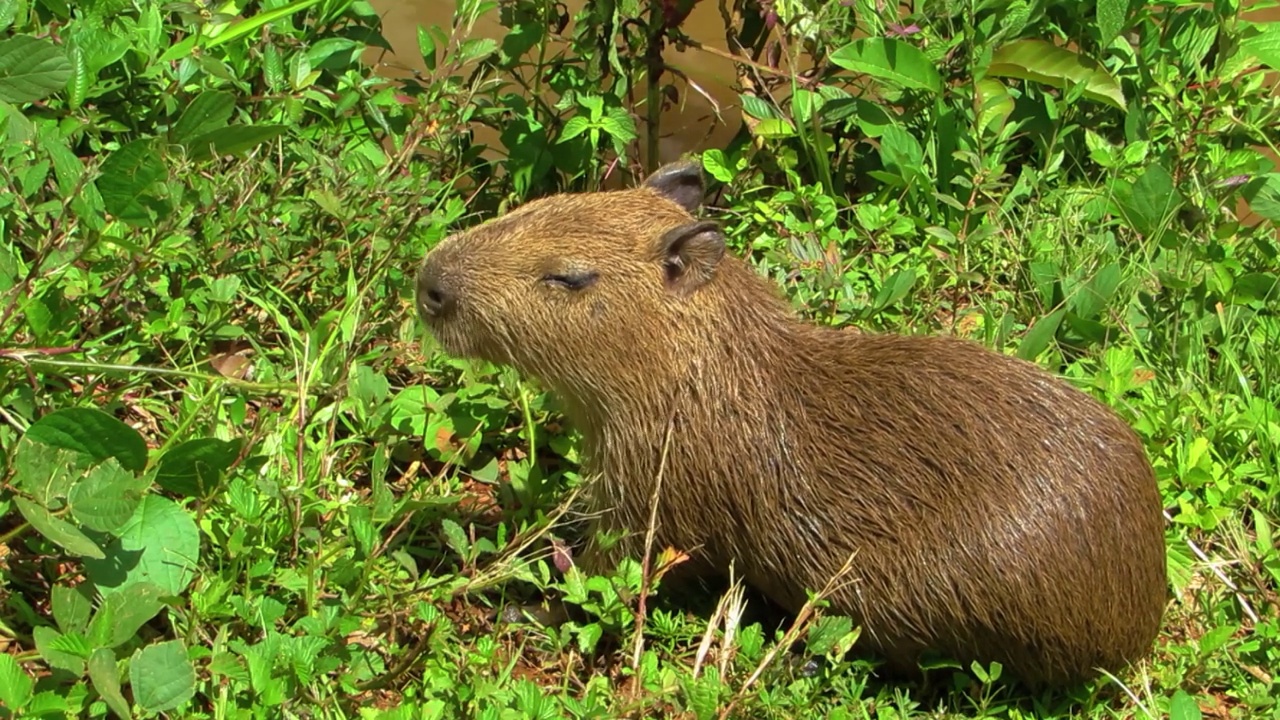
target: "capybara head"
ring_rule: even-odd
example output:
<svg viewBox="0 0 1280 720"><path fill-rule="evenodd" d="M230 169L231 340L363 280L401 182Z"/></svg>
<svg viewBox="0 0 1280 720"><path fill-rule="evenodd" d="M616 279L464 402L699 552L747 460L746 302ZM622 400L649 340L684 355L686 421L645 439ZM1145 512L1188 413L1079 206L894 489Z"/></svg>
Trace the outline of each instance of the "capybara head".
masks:
<svg viewBox="0 0 1280 720"><path fill-rule="evenodd" d="M862 624L861 645L887 659L890 669L909 673L927 655L937 653L965 663L1001 661L1010 675L1033 685L1070 683L1119 668L1147 653L1158 631L1167 594L1161 499L1142 443L1126 423L1100 402L1033 365L959 338L851 333L803 322L775 286L727 251L720 226L697 217L704 187L697 163L662 167L635 190L553 195L446 239L427 255L417 277L417 303L422 319L447 352L511 365L555 390L583 434L588 503L596 524L580 559L589 571L606 569L623 554L639 557L653 508L655 547L673 546L692 554L685 568L721 577L732 570L750 586L793 613L845 567L850 571L828 597L832 609ZM611 547L593 541L601 528L630 534Z"/></svg>

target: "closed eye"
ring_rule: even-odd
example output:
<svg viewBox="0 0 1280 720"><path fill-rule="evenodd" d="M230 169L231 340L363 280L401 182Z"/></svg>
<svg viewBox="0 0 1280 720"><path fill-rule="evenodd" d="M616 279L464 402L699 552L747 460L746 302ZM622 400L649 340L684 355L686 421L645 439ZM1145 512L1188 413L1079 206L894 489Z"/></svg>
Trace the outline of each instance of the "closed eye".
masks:
<svg viewBox="0 0 1280 720"><path fill-rule="evenodd" d="M598 273L593 271L580 271L565 273L549 274L542 276L542 281L548 285L576 291L581 290L593 284L598 278Z"/></svg>

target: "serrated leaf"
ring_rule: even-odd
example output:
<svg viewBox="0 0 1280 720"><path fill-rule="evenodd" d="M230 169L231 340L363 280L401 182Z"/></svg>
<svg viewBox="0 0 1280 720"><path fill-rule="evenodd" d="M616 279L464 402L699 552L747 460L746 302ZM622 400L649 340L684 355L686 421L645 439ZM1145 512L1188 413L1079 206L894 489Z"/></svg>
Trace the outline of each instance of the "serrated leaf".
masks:
<svg viewBox="0 0 1280 720"><path fill-rule="evenodd" d="M68 498L72 516L83 526L91 530L107 533L114 532L131 518L141 501L150 482L147 478L139 478L123 469L114 458L110 458L94 468L82 479L73 486Z"/></svg>
<svg viewBox="0 0 1280 720"><path fill-rule="evenodd" d="M572 139L580 135L590 127L590 120L586 117L581 115L577 115L567 120L564 126L557 142L564 142Z"/></svg>
<svg viewBox="0 0 1280 720"><path fill-rule="evenodd" d="M1023 39L1005 45L996 50L986 71L987 75L1019 78L1036 82L1060 89L1065 88L1068 82L1085 85L1084 96L1122 110L1127 106L1121 87L1116 80L1104 69L1091 60L1075 52L1038 39Z"/></svg>
<svg viewBox="0 0 1280 720"><path fill-rule="evenodd" d="M86 61L84 51L79 48L72 48L69 58L72 68L70 80L67 86L69 93L68 101L71 109L77 110L84 104L92 77Z"/></svg>
<svg viewBox="0 0 1280 720"><path fill-rule="evenodd" d="M140 472L146 465L147 455L146 442L139 433L111 415L93 408L63 408L50 413L31 425L23 436L28 440L85 454L100 462L114 457L122 467L133 472Z"/></svg>
<svg viewBox="0 0 1280 720"><path fill-rule="evenodd" d="M288 128L284 125L236 125L215 130L196 137L186 144L193 160L205 160L214 156L239 155L286 132Z"/></svg>
<svg viewBox="0 0 1280 720"><path fill-rule="evenodd" d="M225 472L234 464L243 446L243 441L238 439L227 441L214 438L201 438L179 444L166 452L156 464L155 482L168 491L192 497L206 497L220 487Z"/></svg>
<svg viewBox="0 0 1280 720"><path fill-rule="evenodd" d="M39 533L72 554L78 555L89 560L103 560L106 556L103 550L73 525L50 514L48 510L22 497L15 497L14 502L24 518Z"/></svg>
<svg viewBox="0 0 1280 720"><path fill-rule="evenodd" d="M112 650L105 648L99 648L93 653L87 664L88 674L94 688L108 706L116 715L125 720L131 720L132 716L129 704L122 695L119 675L116 658Z"/></svg>
<svg viewBox="0 0 1280 720"><path fill-rule="evenodd" d="M73 67L65 52L51 41L27 35L18 35L0 41L0 100L11 103L25 103L38 101L64 88L71 76Z"/></svg>
<svg viewBox="0 0 1280 720"><path fill-rule="evenodd" d="M23 709L31 699L34 681L19 665L12 655L5 653L0 653L0 707L6 708L18 718L17 711Z"/></svg>
<svg viewBox="0 0 1280 720"><path fill-rule="evenodd" d="M52 612L55 621L62 632L82 633L86 630L92 610L92 603L85 593L86 588L84 585L74 588L61 584L53 586L51 597Z"/></svg>
<svg viewBox="0 0 1280 720"><path fill-rule="evenodd" d="M147 227L152 224L151 216L143 200L148 190L157 182L167 176L167 169L162 158L155 148L151 139L139 139L126 144L110 154L100 167L100 174L96 181L106 211L128 224Z"/></svg>
<svg viewBox="0 0 1280 720"><path fill-rule="evenodd" d="M63 670L78 677L84 673L85 667L85 661L73 654L60 650L56 647L62 636L56 629L46 626L40 626L33 629L32 634L37 650L46 663L51 667Z"/></svg>
<svg viewBox="0 0 1280 720"><path fill-rule="evenodd" d="M226 91L206 91L198 95L183 112L170 131L170 139L174 142L186 145L201 135L226 126L235 110L235 97Z"/></svg>
<svg viewBox="0 0 1280 720"><path fill-rule="evenodd" d="M449 518L442 519L442 528L447 543L458 555L464 559L467 557L470 544L467 535L460 525L455 521Z"/></svg>
<svg viewBox="0 0 1280 720"><path fill-rule="evenodd" d="M176 639L153 644L139 650L131 657L130 668L131 689L138 705L148 712L157 713L175 709L187 702L194 696L196 679L195 671L181 642Z"/></svg>
<svg viewBox="0 0 1280 720"><path fill-rule="evenodd" d="M91 581L104 591L109 588L120 589L142 582L153 583L170 595L180 595L191 582L199 555L199 531L190 515L173 501L158 495L152 494L145 497L131 519L116 531L117 537L104 547L105 558L85 560L85 570Z"/></svg>
<svg viewBox="0 0 1280 720"><path fill-rule="evenodd" d="M856 73L866 74L902 87L940 93L943 89L942 79L934 65L922 51L907 43L893 38L872 37L857 40L834 51L829 58L833 64Z"/></svg>

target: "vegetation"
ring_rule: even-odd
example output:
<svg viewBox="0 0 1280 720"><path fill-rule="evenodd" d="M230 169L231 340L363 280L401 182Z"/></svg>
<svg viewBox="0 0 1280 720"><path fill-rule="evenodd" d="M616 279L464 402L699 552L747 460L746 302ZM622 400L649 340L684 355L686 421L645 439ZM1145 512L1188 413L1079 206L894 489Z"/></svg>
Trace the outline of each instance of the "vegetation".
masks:
<svg viewBox="0 0 1280 720"><path fill-rule="evenodd" d="M845 654L858 628L821 608L791 625L751 619L734 590L689 613L645 580L638 557L609 577L585 577L567 562L579 528L563 519L579 483L575 438L544 391L505 370L452 360L436 351L412 312L412 271L439 239L538 194L638 178L654 166L658 107L694 90L660 63L663 44L690 43L679 27L693 0L591 2L573 12L546 0L462 0L453 27L420 29L426 72L400 83L378 77L362 57L386 43L368 1L0 0L0 550L0 717L370 718L805 717L847 718L1280 718L1280 550L1280 327L1277 266L1280 177L1273 160L1280 114L1270 72L1280 68L1280 27L1245 20L1238 1L926 0L901 17L874 0L719 0L740 74L744 128L732 143L700 153L715 193L711 213L813 321L900 332L959 333L1058 371L1118 409L1146 440L1166 501L1173 600L1151 661L1073 692L1030 696L998 682L999 668L941 668L927 687L883 684L870 664ZM546 596L561 598L578 614L560 627L494 619L497 608ZM495 39L470 33L476 18L496 12L509 32ZM471 138L484 127L500 139L486 148Z"/></svg>

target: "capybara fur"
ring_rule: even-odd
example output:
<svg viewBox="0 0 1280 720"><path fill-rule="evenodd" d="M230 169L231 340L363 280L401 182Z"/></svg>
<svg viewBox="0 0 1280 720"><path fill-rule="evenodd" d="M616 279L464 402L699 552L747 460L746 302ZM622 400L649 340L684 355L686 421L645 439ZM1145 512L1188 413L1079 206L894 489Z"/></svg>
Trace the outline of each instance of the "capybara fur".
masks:
<svg viewBox="0 0 1280 720"><path fill-rule="evenodd" d="M851 571L830 599L831 609L862 625L860 641L892 671L911 673L928 653L968 663L1000 661L1010 675L1033 687L1072 685L1095 676L1098 668L1116 673L1148 652L1157 636L1167 595L1162 503L1152 469L1137 434L1108 407L1034 365L956 337L853 333L800 320L777 287L727 251L721 226L697 217L705 192L699 165L687 161L662 167L635 189L555 195L528 202L509 213L447 238L427 254L416 279L417 312L446 353L508 365L550 388L580 432L593 528L631 533L607 551L591 541L579 558L588 571L607 569L625 553L639 558L662 463L654 546L692 551L698 572L723 577L732 565L748 585L793 614L853 557Z"/></svg>

